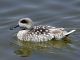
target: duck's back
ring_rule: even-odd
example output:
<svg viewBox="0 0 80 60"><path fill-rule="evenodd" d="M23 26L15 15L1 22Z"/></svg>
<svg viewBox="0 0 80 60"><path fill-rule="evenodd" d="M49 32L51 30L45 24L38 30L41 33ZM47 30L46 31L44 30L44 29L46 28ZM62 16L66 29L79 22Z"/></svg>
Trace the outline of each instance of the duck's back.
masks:
<svg viewBox="0 0 80 60"><path fill-rule="evenodd" d="M53 27L49 26L46 26L38 25L40 26L35 26L33 27L29 30L24 30L26 31L22 34L23 33L18 33L17 36L20 34L22 35L22 40L27 41L36 41L34 42L46 41L50 40L55 36L52 36L52 33L51 35L49 29ZM21 40L21 39L20 38L20 40Z"/></svg>
<svg viewBox="0 0 80 60"><path fill-rule="evenodd" d="M43 41L41 42L51 40L53 38L59 39L63 38L67 35L75 31L73 30L69 32L65 31L64 28L56 28L51 26L47 26L39 25L40 26L35 26L28 30L25 30L19 31L17 35L18 39L26 41L31 41L38 42Z"/></svg>

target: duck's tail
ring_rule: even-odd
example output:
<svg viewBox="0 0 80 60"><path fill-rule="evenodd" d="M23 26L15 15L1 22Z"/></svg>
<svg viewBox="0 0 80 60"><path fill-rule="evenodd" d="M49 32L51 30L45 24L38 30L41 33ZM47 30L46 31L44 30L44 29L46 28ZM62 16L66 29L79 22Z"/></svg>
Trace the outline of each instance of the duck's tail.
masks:
<svg viewBox="0 0 80 60"><path fill-rule="evenodd" d="M71 31L65 34L65 36L67 36L76 31L77 30L71 30Z"/></svg>

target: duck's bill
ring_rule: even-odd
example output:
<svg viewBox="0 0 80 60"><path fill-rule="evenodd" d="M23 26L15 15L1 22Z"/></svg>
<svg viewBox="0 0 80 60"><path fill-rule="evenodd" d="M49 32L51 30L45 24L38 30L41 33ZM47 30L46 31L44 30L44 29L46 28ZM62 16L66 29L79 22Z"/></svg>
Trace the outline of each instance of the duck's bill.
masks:
<svg viewBox="0 0 80 60"><path fill-rule="evenodd" d="M19 25L14 26L10 27L10 30L14 30L14 29L19 27L21 30L26 30L28 28L24 27L20 27Z"/></svg>
<svg viewBox="0 0 80 60"><path fill-rule="evenodd" d="M20 26L18 25L10 27L10 30L14 30L16 28Z"/></svg>

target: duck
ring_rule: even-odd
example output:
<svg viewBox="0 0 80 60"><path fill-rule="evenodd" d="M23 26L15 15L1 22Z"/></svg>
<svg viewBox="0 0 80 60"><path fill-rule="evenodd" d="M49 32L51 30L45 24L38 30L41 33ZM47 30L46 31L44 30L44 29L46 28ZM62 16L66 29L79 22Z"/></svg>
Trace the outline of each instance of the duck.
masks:
<svg viewBox="0 0 80 60"><path fill-rule="evenodd" d="M22 28L17 34L17 38L22 41L26 41L37 42L43 42L48 41L52 39L55 39L60 40L66 37L72 33L76 31L77 30L73 30L69 31L69 32L64 29L66 28L59 28L47 25L34 25L32 20L29 18L21 18L20 20L19 18L18 25L15 27L14 28L18 27Z"/></svg>

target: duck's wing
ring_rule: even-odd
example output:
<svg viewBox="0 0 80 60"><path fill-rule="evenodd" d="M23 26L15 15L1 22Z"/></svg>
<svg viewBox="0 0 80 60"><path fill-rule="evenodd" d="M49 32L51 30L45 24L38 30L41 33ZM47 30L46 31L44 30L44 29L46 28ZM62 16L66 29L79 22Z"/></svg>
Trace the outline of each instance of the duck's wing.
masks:
<svg viewBox="0 0 80 60"><path fill-rule="evenodd" d="M64 36L69 35L72 33L76 31L77 30L72 30L68 32L63 28L52 28L54 29L49 29L51 33L56 34L62 34L63 32L63 35L66 35Z"/></svg>
<svg viewBox="0 0 80 60"><path fill-rule="evenodd" d="M65 29L57 28L54 29L50 29L50 32L55 38L60 39L65 37L69 35L75 31L77 30L72 30L69 32L65 31Z"/></svg>

